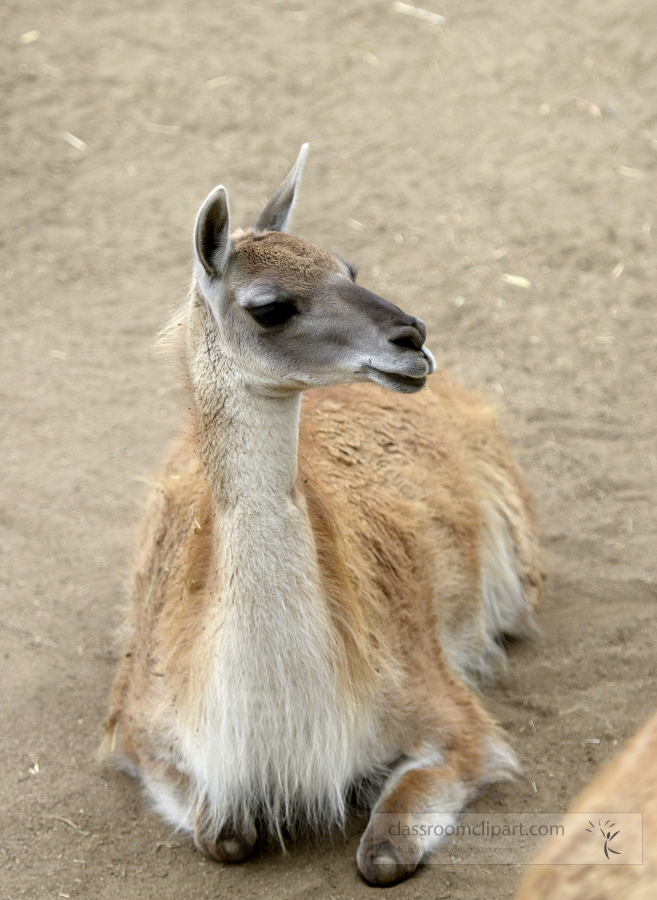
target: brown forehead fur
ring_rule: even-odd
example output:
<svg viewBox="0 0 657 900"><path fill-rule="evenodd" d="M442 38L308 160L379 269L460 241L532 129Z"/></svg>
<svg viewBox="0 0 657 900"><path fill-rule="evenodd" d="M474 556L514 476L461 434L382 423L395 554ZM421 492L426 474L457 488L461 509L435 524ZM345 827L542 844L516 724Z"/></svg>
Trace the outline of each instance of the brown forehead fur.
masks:
<svg viewBox="0 0 657 900"><path fill-rule="evenodd" d="M285 233L273 232L255 233L251 231L239 233L233 236L233 248L241 269L250 277L272 273L281 274L287 279L291 279L300 284L317 284L319 280L332 271L339 271L339 263L329 252L303 239Z"/></svg>

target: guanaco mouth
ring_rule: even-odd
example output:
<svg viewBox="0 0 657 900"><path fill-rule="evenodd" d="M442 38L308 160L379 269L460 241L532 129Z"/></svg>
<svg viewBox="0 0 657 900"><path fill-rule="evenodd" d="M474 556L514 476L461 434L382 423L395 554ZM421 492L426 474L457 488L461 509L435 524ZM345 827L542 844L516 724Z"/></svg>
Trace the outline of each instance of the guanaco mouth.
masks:
<svg viewBox="0 0 657 900"><path fill-rule="evenodd" d="M363 365L363 370L372 381L397 392L411 393L421 390L426 384L427 376L435 371L436 365L433 355L425 346L420 351L426 365L426 371L416 376L381 370L369 365Z"/></svg>

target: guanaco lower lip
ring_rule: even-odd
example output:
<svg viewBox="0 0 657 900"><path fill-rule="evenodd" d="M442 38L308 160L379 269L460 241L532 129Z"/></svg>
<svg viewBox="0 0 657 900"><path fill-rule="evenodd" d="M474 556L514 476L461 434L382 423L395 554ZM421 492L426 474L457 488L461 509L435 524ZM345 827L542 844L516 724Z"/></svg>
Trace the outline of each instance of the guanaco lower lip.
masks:
<svg viewBox="0 0 657 900"><path fill-rule="evenodd" d="M391 390L404 393L413 393L419 391L426 385L427 375L425 374L416 377L397 373L380 370L370 366L364 365L363 370L371 381Z"/></svg>

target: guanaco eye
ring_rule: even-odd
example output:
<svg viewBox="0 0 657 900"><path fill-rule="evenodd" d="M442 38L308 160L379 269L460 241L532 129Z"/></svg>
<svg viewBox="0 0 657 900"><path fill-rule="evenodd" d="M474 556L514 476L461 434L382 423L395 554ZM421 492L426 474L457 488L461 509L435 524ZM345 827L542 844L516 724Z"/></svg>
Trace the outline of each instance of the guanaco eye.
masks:
<svg viewBox="0 0 657 900"><path fill-rule="evenodd" d="M262 306L247 309L251 316L260 324L267 327L272 327L282 324L287 321L298 312L294 303L289 301L283 301L266 304Z"/></svg>

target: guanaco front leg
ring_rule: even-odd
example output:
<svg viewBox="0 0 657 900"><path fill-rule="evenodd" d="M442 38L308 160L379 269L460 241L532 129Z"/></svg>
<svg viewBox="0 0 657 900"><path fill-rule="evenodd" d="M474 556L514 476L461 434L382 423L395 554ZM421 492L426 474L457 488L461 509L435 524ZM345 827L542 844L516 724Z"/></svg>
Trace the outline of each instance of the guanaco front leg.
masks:
<svg viewBox="0 0 657 900"><path fill-rule="evenodd" d="M368 826L360 842L357 859L360 872L370 884L382 886L394 883L408 877L425 857L443 841L446 828L455 824L460 813L474 793L461 779L454 766L429 759L406 759L399 762L392 772L380 798L372 812Z"/></svg>
<svg viewBox="0 0 657 900"><path fill-rule="evenodd" d="M204 808L196 818L194 830L194 840L197 847L203 852L214 859L224 863L235 862L240 862L248 858L254 849L257 838L256 826L251 822L242 823L240 827L229 825L224 826L218 834L213 833Z"/></svg>

